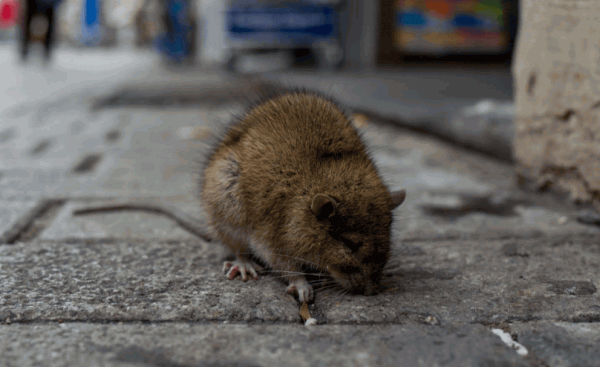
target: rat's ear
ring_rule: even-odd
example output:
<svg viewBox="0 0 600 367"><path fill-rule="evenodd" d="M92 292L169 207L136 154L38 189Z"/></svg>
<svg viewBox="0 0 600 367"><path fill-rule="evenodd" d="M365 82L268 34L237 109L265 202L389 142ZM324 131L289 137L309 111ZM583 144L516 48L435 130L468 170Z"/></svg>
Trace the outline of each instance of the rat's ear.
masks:
<svg viewBox="0 0 600 367"><path fill-rule="evenodd" d="M390 209L392 210L394 209L403 203L406 197L406 191L405 189L401 189L393 192L391 194L393 204Z"/></svg>
<svg viewBox="0 0 600 367"><path fill-rule="evenodd" d="M311 211L316 215L319 220L326 219L336 214L336 205L334 200L330 197L326 195L322 194L316 194L312 201L311 207Z"/></svg>

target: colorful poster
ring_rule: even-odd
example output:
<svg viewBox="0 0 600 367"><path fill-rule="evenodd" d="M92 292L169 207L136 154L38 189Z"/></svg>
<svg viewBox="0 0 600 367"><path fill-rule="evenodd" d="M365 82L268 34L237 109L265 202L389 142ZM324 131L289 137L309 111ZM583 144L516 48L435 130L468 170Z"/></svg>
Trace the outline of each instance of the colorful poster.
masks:
<svg viewBox="0 0 600 367"><path fill-rule="evenodd" d="M432 54L438 55L452 53L502 53L508 46L508 36L503 23L503 0L397 0L395 8L395 27L394 44L401 51L407 53Z"/></svg>

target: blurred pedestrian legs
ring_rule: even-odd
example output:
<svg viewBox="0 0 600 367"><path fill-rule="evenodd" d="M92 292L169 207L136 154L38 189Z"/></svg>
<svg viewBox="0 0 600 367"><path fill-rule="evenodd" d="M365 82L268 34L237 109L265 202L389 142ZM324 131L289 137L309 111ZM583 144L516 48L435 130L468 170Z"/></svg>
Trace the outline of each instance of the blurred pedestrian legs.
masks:
<svg viewBox="0 0 600 367"><path fill-rule="evenodd" d="M171 61L178 64L191 57L194 49L196 26L195 20L191 14L192 1L188 0L164 0L159 3L162 7L162 19L165 32L156 40L156 44L159 51L163 53Z"/></svg>
<svg viewBox="0 0 600 367"><path fill-rule="evenodd" d="M46 62L50 61L51 53L55 37L56 19L56 9L61 0L25 0L23 12L24 16L22 25L21 44L20 52L22 61L26 61L29 51L29 46L33 40L32 27L32 22L35 16L44 16L47 21L47 25L44 40L44 57Z"/></svg>

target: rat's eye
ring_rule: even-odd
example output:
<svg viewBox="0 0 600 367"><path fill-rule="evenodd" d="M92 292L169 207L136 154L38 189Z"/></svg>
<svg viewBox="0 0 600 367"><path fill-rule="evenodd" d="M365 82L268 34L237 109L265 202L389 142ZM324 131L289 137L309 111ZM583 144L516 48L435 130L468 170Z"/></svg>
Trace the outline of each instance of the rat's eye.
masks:
<svg viewBox="0 0 600 367"><path fill-rule="evenodd" d="M361 242L356 242L352 241L347 238L343 236L339 236L339 240L343 242L346 247L350 249L354 254L356 252L362 247L363 243Z"/></svg>
<svg viewBox="0 0 600 367"><path fill-rule="evenodd" d="M342 233L348 233L348 231L343 228L338 227L334 228L335 229L329 232L330 236L336 240L342 242L352 253L356 253L363 245L363 241L354 241L343 235Z"/></svg>

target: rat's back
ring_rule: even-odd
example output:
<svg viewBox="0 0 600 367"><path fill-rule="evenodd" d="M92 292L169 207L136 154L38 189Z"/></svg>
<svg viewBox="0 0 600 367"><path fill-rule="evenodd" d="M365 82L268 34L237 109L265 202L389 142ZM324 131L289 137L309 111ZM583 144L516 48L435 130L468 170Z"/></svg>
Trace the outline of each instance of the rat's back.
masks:
<svg viewBox="0 0 600 367"><path fill-rule="evenodd" d="M247 216L254 218L265 210L258 210L263 207L284 206L286 199L297 195L308 188L334 184L352 178L358 170L376 176L376 170L357 132L342 109L333 101L316 93L297 91L288 91L256 103L242 118L231 126L210 157L204 175L202 194L205 202L222 208L211 212L220 219L237 218L247 226L250 220Z"/></svg>
<svg viewBox="0 0 600 367"><path fill-rule="evenodd" d="M310 176L323 163L350 157L361 160L365 165L370 165L365 148L358 134L341 108L334 102L318 94L302 92L290 92L267 100L252 108L234 129L240 133L239 149L243 151L242 161L261 171L264 178L269 173L279 176L279 170L291 171ZM275 181L281 177L272 177Z"/></svg>

